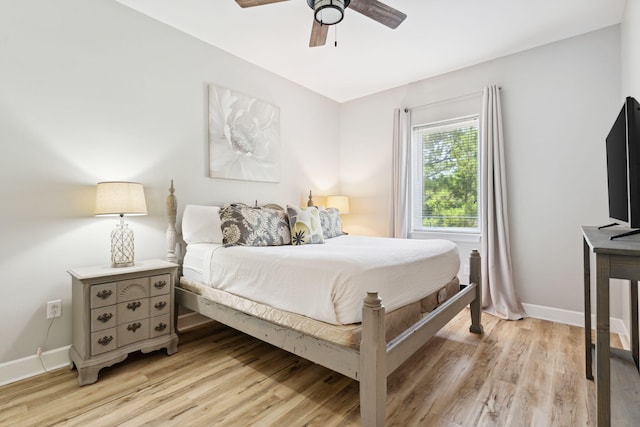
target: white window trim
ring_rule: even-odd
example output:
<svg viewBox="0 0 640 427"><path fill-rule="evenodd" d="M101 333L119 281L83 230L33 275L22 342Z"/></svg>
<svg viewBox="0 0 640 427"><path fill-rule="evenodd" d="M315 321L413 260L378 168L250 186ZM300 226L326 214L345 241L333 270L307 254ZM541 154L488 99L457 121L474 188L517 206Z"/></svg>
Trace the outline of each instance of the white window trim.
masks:
<svg viewBox="0 0 640 427"><path fill-rule="evenodd" d="M449 240L454 242L467 243L479 243L481 238L481 232L474 233L464 232L455 233L457 232L425 230L426 231L409 231L408 237L412 239L422 239L426 240L431 239L440 239Z"/></svg>

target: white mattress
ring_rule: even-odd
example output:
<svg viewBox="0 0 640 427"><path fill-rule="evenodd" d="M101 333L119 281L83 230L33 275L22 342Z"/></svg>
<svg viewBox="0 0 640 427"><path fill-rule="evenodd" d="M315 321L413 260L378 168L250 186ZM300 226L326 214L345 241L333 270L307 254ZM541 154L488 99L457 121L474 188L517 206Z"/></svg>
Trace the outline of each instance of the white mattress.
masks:
<svg viewBox="0 0 640 427"><path fill-rule="evenodd" d="M199 243L197 244L188 244L183 263L183 270L182 275L190 280L198 282L204 282L204 276L203 272L204 264L204 256L210 257L212 249L221 245L213 244Z"/></svg>
<svg viewBox="0 0 640 427"><path fill-rule="evenodd" d="M214 244L197 244L188 246L183 265L183 273L185 277L245 298L332 324L347 324L361 322L362 301L368 291L378 291L388 312L429 295L450 281L458 272L460 263L457 246L447 240L416 240L353 236L341 236L326 240L324 244L314 244L299 246L252 247L236 246L227 248Z"/></svg>

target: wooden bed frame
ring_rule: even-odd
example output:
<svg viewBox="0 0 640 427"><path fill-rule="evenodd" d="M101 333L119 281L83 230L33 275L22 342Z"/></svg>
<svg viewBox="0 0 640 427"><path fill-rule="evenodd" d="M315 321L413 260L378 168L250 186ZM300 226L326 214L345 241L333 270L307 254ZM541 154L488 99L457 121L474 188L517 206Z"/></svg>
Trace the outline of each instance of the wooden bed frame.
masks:
<svg viewBox="0 0 640 427"><path fill-rule="evenodd" d="M476 249L470 254L470 285L462 285L459 292L390 342L385 342L385 309L377 292L368 292L363 305L361 342L359 350L316 338L299 331L281 326L212 301L179 287L175 288L176 304L206 316L214 320L335 371L360 382L360 407L362 426L384 426L387 388L387 377L431 338L447 323L469 304L471 315L470 333L482 334L481 315L480 256ZM168 247L167 260L177 263L176 248L178 241L176 226L177 205L172 181L167 203L168 227L166 232Z"/></svg>

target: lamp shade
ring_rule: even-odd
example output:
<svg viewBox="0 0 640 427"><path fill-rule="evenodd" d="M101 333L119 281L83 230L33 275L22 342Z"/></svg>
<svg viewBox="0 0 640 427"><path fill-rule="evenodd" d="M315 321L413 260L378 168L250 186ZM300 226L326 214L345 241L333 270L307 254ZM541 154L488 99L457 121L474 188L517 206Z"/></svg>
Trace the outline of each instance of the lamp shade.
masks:
<svg viewBox="0 0 640 427"><path fill-rule="evenodd" d="M143 186L139 183L129 182L101 182L97 184L96 193L95 216L116 215L147 215L147 210Z"/></svg>
<svg viewBox="0 0 640 427"><path fill-rule="evenodd" d="M349 214L350 212L349 198L347 196L336 195L332 196L327 196L326 204L328 208L337 208L341 214Z"/></svg>

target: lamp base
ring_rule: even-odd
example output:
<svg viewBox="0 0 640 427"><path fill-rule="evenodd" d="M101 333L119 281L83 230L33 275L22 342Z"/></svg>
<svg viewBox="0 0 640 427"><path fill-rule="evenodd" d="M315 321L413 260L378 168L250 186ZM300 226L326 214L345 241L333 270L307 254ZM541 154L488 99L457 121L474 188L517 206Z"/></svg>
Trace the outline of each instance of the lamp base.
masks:
<svg viewBox="0 0 640 427"><path fill-rule="evenodd" d="M132 261L133 262L119 263L112 263L111 267L113 268L130 267L135 265L136 264Z"/></svg>
<svg viewBox="0 0 640 427"><path fill-rule="evenodd" d="M112 267L116 268L123 267L129 267L134 265L134 235L132 230L127 227L127 224L120 223L111 233L111 257Z"/></svg>

